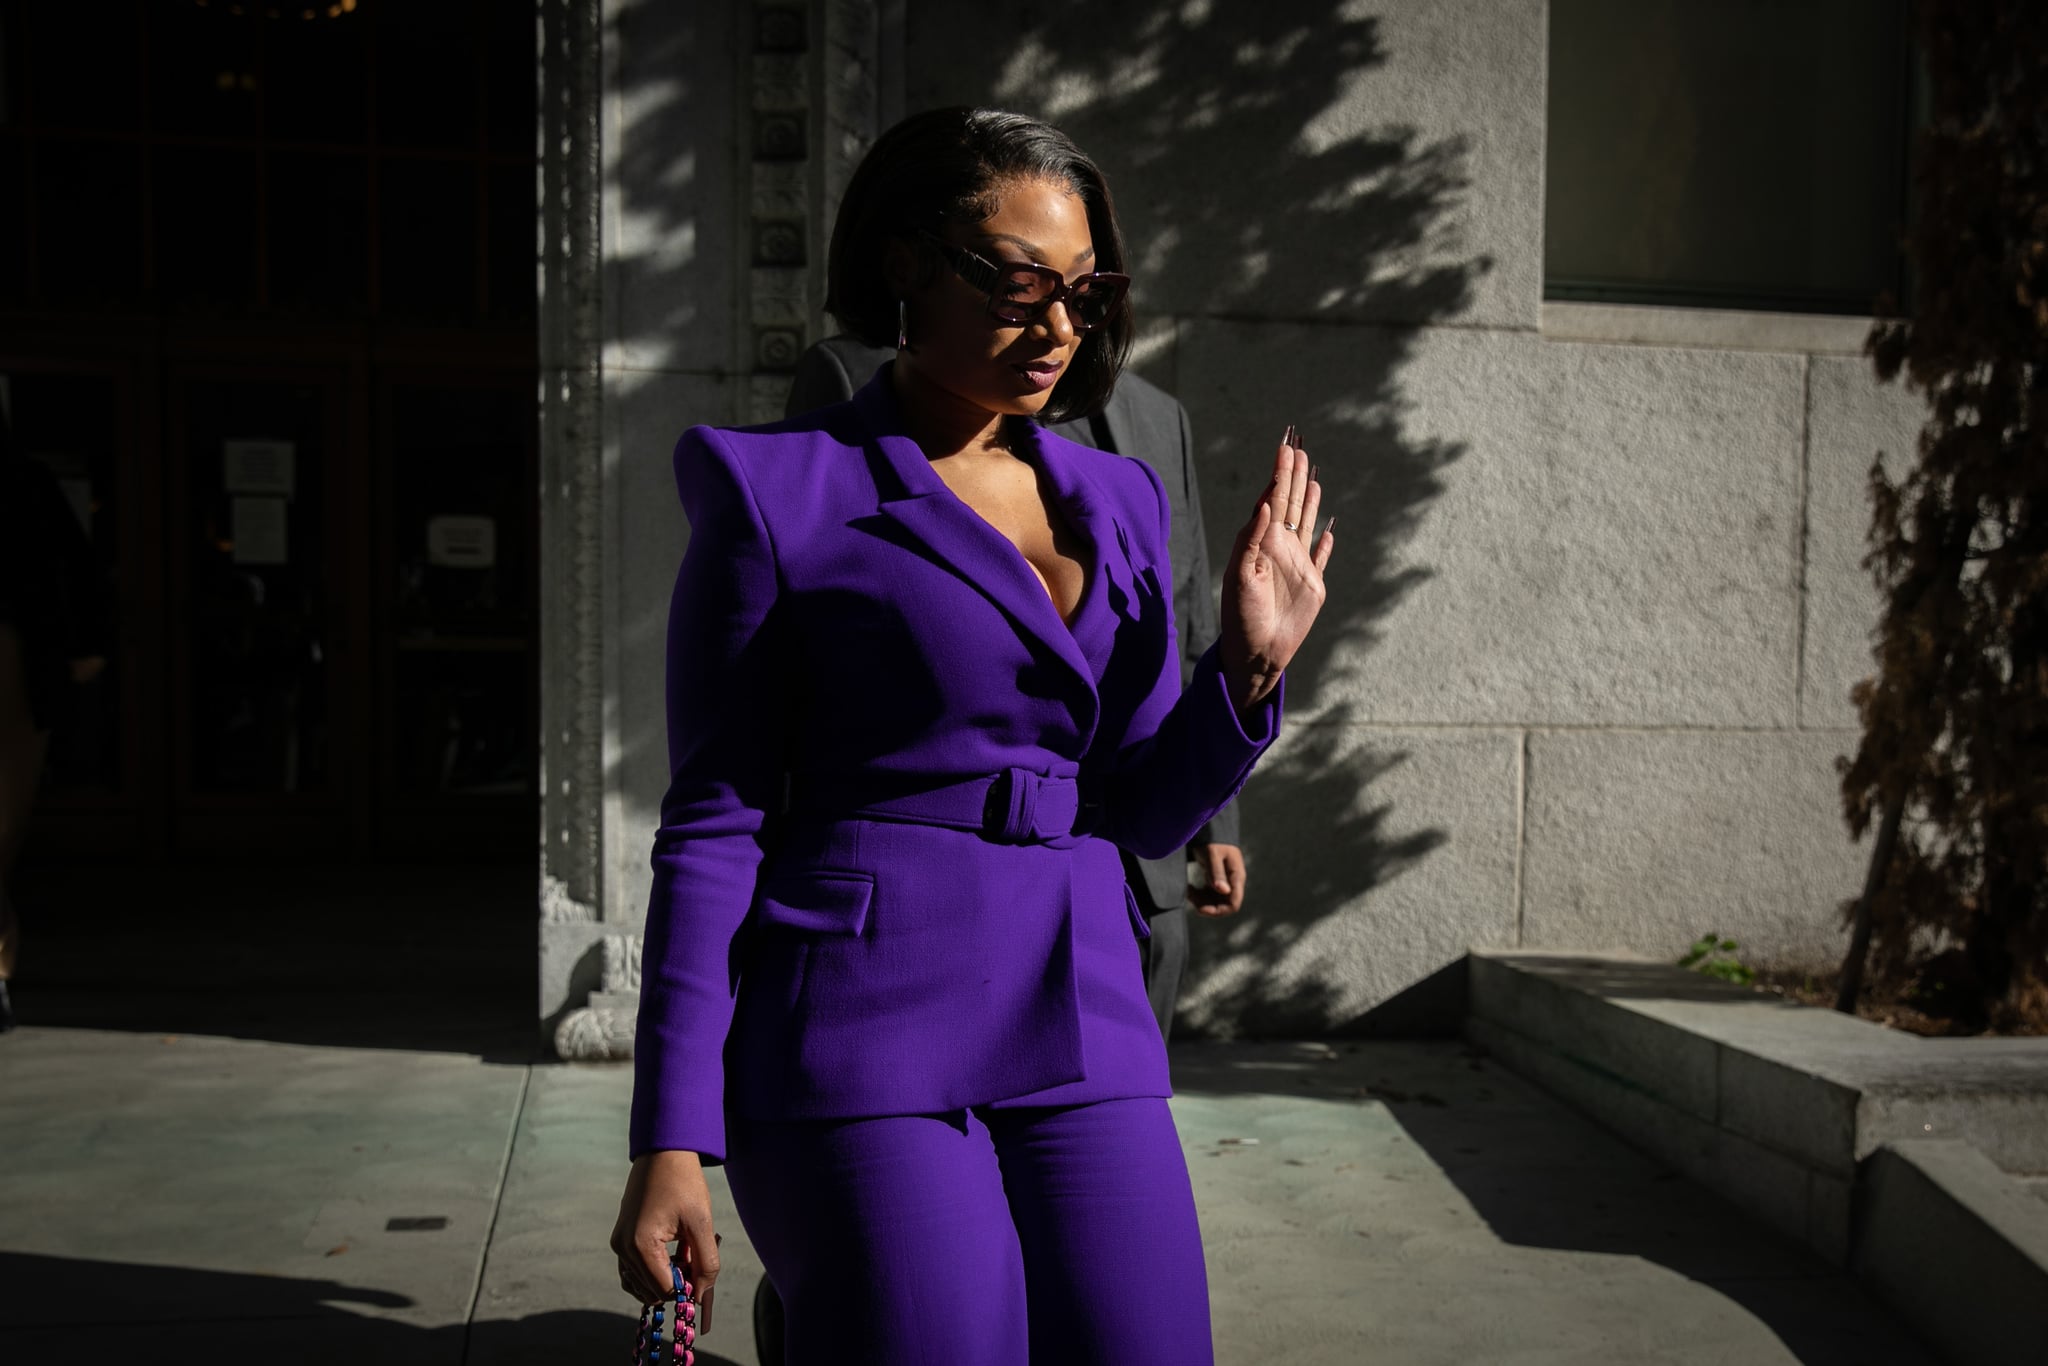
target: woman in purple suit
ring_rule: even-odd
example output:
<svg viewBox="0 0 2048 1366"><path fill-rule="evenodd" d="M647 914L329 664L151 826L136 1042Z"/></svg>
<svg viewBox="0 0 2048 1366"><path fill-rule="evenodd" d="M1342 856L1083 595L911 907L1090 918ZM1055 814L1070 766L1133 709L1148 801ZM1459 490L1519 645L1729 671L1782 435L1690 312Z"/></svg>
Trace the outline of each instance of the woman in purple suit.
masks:
<svg viewBox="0 0 2048 1366"><path fill-rule="evenodd" d="M828 307L851 333L896 347L896 359L849 402L768 427L687 431L675 451L675 477L693 531L673 599L667 658L672 784L664 800L644 952L628 1183L613 1240L624 1288L645 1302L664 1291L672 1240L708 1303L718 1261L702 1165L723 1161L741 1217L787 1307L789 1363L1190 1365L1211 1358L1204 1262L1187 1172L1168 1109L1167 1061L1131 942L1146 929L1125 885L1118 845L1145 857L1176 849L1236 792L1279 728L1283 672L1319 611L1333 535L1315 530L1321 491L1290 427L1226 566L1221 638L1182 692L1171 617L1166 497L1150 467L1066 442L1029 421L1087 412L1110 393L1132 339L1122 243L1102 174L1061 132L1019 115L954 108L913 116L881 137L849 183L832 239Z"/></svg>

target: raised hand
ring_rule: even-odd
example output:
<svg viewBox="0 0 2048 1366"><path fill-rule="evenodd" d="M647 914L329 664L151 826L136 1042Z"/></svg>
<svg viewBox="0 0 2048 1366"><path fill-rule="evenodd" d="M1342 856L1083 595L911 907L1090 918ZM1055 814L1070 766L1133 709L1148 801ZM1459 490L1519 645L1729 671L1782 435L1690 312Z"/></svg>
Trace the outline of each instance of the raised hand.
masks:
<svg viewBox="0 0 2048 1366"><path fill-rule="evenodd" d="M1291 424L1277 451L1272 480L1262 492L1251 518L1235 539L1223 583L1220 655L1232 698L1241 714L1249 714L1271 692L1312 626L1325 598L1324 571L1334 549L1334 518L1318 537L1315 530L1322 489Z"/></svg>

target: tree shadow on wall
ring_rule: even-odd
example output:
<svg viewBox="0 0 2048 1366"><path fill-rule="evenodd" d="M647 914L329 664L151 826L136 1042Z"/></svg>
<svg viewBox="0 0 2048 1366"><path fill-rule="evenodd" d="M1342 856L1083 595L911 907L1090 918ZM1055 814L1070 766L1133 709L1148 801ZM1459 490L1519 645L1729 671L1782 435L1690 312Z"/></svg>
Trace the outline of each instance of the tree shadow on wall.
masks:
<svg viewBox="0 0 2048 1366"><path fill-rule="evenodd" d="M1290 736L1262 769L1243 808L1253 906L1243 918L1196 932L1185 1021L1199 1031L1272 1035L1422 1031L1458 1013L1462 928L1444 923L1397 931L1375 895L1450 841L1445 829L1404 827L1383 791L1411 753L1359 737L1363 711L1344 678L1378 641L1387 615L1430 574L1400 555L1465 444L1411 435L1400 375L1428 323L1465 314L1492 259L1463 249L1461 203L1469 187L1467 139L1359 119L1391 58L1379 20L1334 3L1100 5L1032 5L1018 33L983 38L984 51L1008 54L991 90L912 44L911 105L992 101L1054 120L1105 166L1127 235L1143 333L1139 366L1184 401L1194 426L1212 565L1218 566L1262 484L1280 426L1293 421L1320 462L1342 539L1325 614L1289 674ZM1387 961L1374 981L1328 957L1331 930ZM1364 1014L1359 1003L1406 992L1394 1009ZM1433 973L1446 980L1448 996L1412 980Z"/></svg>
<svg viewBox="0 0 2048 1366"><path fill-rule="evenodd" d="M744 101L756 6L740 3L680 5L661 0L621 0L605 5L603 41L609 75L604 188L613 201L603 277L607 380L604 434L616 513L616 673L607 686L619 743L606 757L605 789L621 795L619 847L605 855L606 907L625 918L604 928L639 934L651 877L647 858L668 776L663 672L669 598L688 533L669 460L677 438L689 425L746 420L735 404L732 304L744 294L749 262L731 199L744 156L738 110ZM565 1009L575 1009L601 984L601 953L593 944L572 970ZM559 1015L544 1024L550 1038Z"/></svg>
<svg viewBox="0 0 2048 1366"><path fill-rule="evenodd" d="M1262 1034L1324 1033L1462 953L1459 924L1396 931L1382 891L1443 849L1448 830L1406 826L1386 793L1407 781L1408 751L1362 740L1365 714L1343 677L1377 641L1388 616L1430 573L1399 555L1465 446L1415 436L1399 379L1427 324L1465 314L1492 262L1461 242L1471 149L1463 136L1434 136L1374 113L1406 98L1374 93L1413 80L1377 20L1331 0L1271 0L1258 6L1146 1L1119 6L1059 1L982 7L913 4L905 17L906 107L993 103L1046 117L1072 133L1110 175L1127 233L1143 331L1138 366L1188 405L1197 439L1208 545L1227 549L1285 421L1297 423L1323 461L1343 541L1325 619L1291 672L1289 735L1257 779L1244 811L1255 905L1242 920L1195 935L1190 1023ZM751 52L753 22L745 6L693 9L692 34L672 33L661 9L626 5L606 39L616 49L623 144L610 183L631 240L614 244L606 282L625 350L710 379L731 357L693 354L710 332L662 308L726 297L721 271L744 254L726 214L696 214L693 189L733 169L736 89L709 84L692 45L719 40ZM633 662L659 660L668 581L635 581L622 597L619 784L630 811L653 813L665 775L657 674ZM681 411L646 385L606 418L624 466L624 544L638 544L675 519L664 457L680 426L731 415ZM1332 937L1385 937L1375 981L1328 951ZM685 398L680 379L658 387Z"/></svg>

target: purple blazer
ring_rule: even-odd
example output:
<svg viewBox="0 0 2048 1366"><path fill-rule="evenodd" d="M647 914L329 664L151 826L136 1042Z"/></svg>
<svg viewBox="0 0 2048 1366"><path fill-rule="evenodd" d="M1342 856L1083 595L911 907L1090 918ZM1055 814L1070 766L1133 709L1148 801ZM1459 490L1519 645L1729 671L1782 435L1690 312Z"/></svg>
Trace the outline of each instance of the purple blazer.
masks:
<svg viewBox="0 0 2048 1366"><path fill-rule="evenodd" d="M692 531L672 603L666 660L671 785L663 801L644 947L630 1150L687 1149L722 1160L726 1111L754 1119L858 1117L1169 1094L1166 1060L1134 942L1147 930L1126 886L1117 845L1147 857L1174 852L1237 792L1280 725L1278 689L1248 732L1231 705L1213 648L1182 693L1172 620L1166 496L1151 467L1032 428L1036 460L1088 556L1083 600L1069 626L1017 548L951 493L905 434L886 367L850 401L768 427L688 430L674 453L675 476Z"/></svg>

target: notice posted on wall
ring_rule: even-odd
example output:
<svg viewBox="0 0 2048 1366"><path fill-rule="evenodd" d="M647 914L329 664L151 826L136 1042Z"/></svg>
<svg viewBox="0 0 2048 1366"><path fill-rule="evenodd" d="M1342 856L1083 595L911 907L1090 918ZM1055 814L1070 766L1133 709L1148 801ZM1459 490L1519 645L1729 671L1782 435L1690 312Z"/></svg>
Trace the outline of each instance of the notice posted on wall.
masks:
<svg viewBox="0 0 2048 1366"><path fill-rule="evenodd" d="M426 525L428 561L431 566L464 569L487 569L495 566L495 521L492 517L443 515L430 518Z"/></svg>
<svg viewBox="0 0 2048 1366"><path fill-rule="evenodd" d="M223 491L231 495L257 495L285 499L291 499L295 493L295 442L265 439L231 439L223 442Z"/></svg>
<svg viewBox="0 0 2048 1366"><path fill-rule="evenodd" d="M282 497L234 497L231 506L232 561L239 565L284 565L289 560L287 502Z"/></svg>

